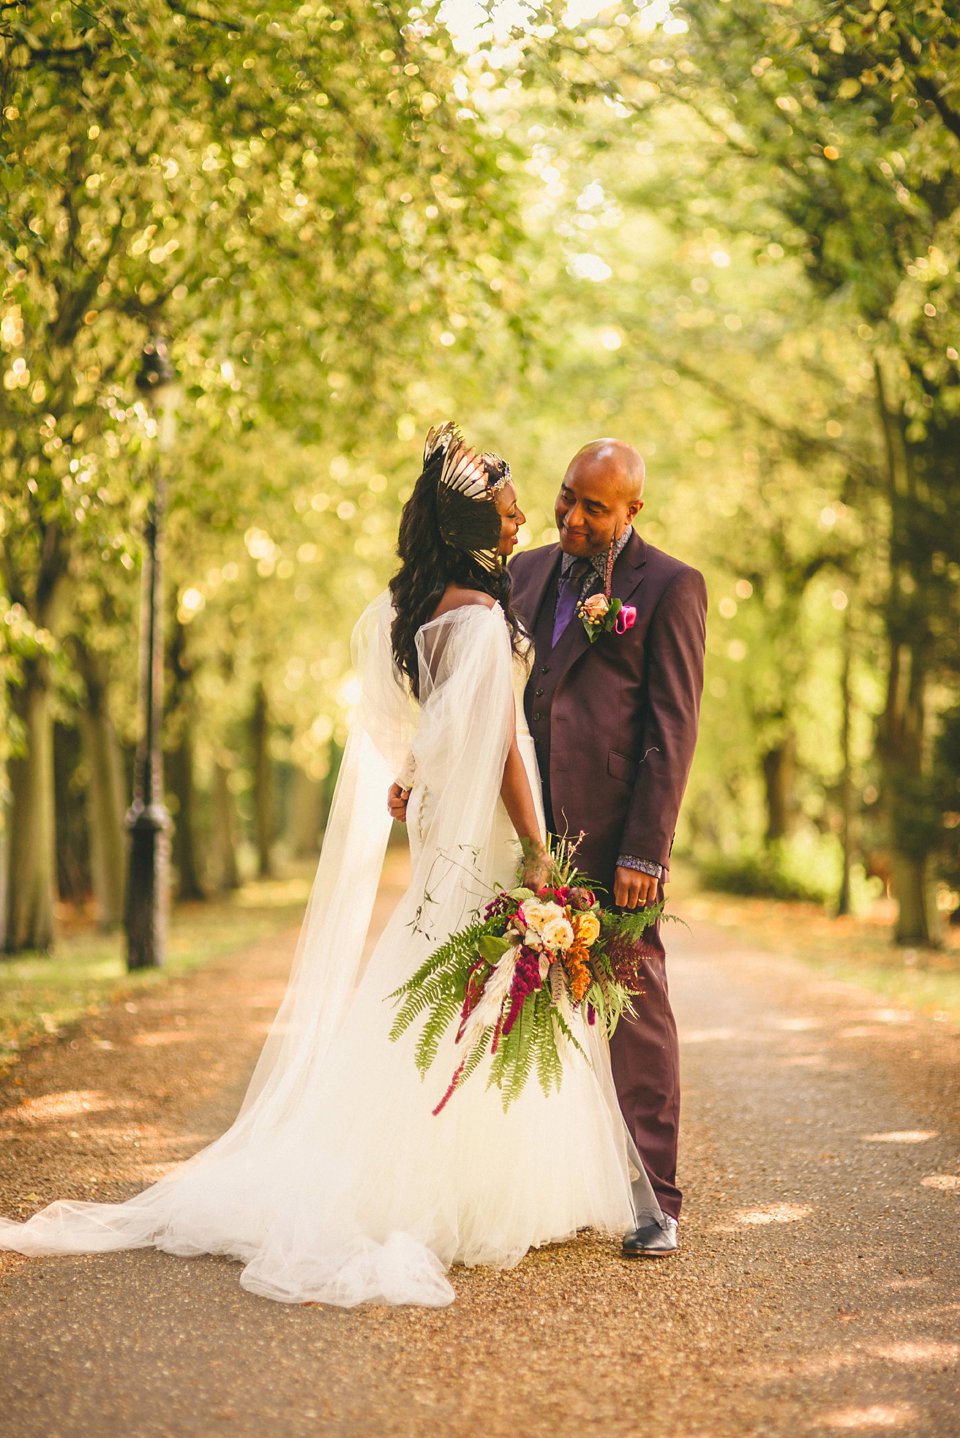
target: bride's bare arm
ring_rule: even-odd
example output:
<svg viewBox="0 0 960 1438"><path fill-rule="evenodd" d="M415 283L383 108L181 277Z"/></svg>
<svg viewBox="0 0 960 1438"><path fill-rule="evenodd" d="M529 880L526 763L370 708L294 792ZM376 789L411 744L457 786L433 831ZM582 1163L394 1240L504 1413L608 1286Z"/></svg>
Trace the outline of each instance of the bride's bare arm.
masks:
<svg viewBox="0 0 960 1438"><path fill-rule="evenodd" d="M523 882L536 890L549 879L550 865L543 839L527 771L514 733L506 760L500 793L506 810L520 840L524 856Z"/></svg>

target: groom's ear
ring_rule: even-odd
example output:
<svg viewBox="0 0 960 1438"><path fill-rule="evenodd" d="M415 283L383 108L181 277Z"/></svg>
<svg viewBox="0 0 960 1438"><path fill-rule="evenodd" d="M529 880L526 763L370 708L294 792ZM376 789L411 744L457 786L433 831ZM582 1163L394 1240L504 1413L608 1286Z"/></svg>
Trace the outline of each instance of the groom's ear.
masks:
<svg viewBox="0 0 960 1438"><path fill-rule="evenodd" d="M643 509L645 501L641 498L630 502L627 508L628 519L632 522L636 515Z"/></svg>

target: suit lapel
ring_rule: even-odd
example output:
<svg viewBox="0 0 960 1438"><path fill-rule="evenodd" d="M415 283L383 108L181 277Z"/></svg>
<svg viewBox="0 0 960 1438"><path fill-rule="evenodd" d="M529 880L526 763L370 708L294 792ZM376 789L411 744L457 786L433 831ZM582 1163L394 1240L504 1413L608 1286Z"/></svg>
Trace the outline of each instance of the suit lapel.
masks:
<svg viewBox="0 0 960 1438"><path fill-rule="evenodd" d="M643 581L647 554L647 544L634 530L634 534L615 563L612 579L612 596L620 598L624 604L630 602Z"/></svg>
<svg viewBox="0 0 960 1438"><path fill-rule="evenodd" d="M612 597L618 597L625 603L630 602L644 579L643 567L646 561L646 544L635 531L615 562L612 577ZM591 646L586 630L579 616L575 615L552 652L556 664L561 672L565 673Z"/></svg>

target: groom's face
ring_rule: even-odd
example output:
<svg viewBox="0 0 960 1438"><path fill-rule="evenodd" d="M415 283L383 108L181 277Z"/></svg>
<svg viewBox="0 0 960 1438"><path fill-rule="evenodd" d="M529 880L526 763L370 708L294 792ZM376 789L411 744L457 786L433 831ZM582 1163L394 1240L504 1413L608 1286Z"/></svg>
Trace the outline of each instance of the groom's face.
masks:
<svg viewBox="0 0 960 1438"><path fill-rule="evenodd" d="M571 463L562 481L555 505L555 513L561 549L566 553L579 558L590 558L603 552L624 530L642 506L617 462L578 455Z"/></svg>

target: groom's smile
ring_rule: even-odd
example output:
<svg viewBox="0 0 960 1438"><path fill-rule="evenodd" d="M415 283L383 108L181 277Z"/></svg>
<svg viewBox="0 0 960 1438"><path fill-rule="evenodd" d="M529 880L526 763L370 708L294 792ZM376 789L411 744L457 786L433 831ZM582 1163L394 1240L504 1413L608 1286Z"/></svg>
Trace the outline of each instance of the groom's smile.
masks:
<svg viewBox="0 0 960 1438"><path fill-rule="evenodd" d="M560 546L564 553L579 558L587 559L604 552L642 508L643 465L639 455L631 447L612 440L599 440L585 447L571 461L560 487L555 506Z"/></svg>

